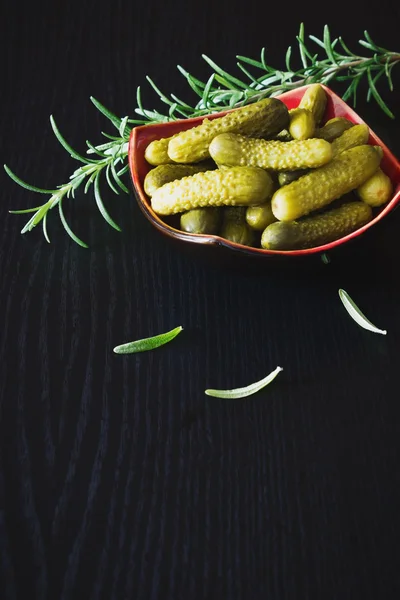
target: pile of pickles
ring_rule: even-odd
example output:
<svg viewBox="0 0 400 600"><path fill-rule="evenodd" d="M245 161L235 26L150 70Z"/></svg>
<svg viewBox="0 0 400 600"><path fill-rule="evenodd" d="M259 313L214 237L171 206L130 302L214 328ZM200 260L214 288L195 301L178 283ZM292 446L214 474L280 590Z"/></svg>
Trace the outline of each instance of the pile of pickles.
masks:
<svg viewBox="0 0 400 600"><path fill-rule="evenodd" d="M393 184L381 168L382 148L368 144L369 130L366 124L355 124L343 117L337 117L323 123L327 100L324 88L317 83L307 88L297 108L290 110L278 98L267 98L231 111L220 117L204 120L202 124L170 137L150 142L145 151L145 158L152 167L144 179L144 190L149 197L154 212L162 216L179 215L180 230L190 233L217 235L238 244L272 250L292 250L316 247L338 239L360 228L373 218L375 208L387 203L393 195Z"/></svg>

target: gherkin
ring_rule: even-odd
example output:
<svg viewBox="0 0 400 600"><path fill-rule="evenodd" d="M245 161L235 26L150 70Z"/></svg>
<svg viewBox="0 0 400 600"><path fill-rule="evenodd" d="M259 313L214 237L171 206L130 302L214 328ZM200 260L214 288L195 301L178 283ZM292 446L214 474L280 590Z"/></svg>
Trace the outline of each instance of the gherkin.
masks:
<svg viewBox="0 0 400 600"><path fill-rule="evenodd" d="M218 163L227 165L250 166L256 166L264 169L277 170L292 170L318 167L328 162L332 156L331 144L321 139L314 138L306 140L296 140L285 142L252 138L232 133L224 133L215 137L210 145L210 155Z"/></svg>
<svg viewBox="0 0 400 600"><path fill-rule="evenodd" d="M355 189L367 180L378 169L383 153L379 146L361 145L343 152L333 159L329 163L311 171L299 179L277 190L272 197L272 210L277 219L283 221L290 221L306 215L329 204L334 200Z"/></svg>
<svg viewBox="0 0 400 600"><path fill-rule="evenodd" d="M305 140L314 137L316 126L314 115L311 111L303 108L298 108L289 110L289 117L290 121L289 126L289 132L292 138L298 140Z"/></svg>
<svg viewBox="0 0 400 600"><path fill-rule="evenodd" d="M212 167L212 161L203 161L203 162L193 165L169 164L159 165L149 171L145 177L144 182L144 189L147 195L151 196L154 192L157 189L166 183L170 182L177 179L200 172L208 170Z"/></svg>
<svg viewBox="0 0 400 600"><path fill-rule="evenodd" d="M358 124L344 131L340 136L333 140L331 144L332 148L333 156L336 156L342 152L351 148L358 146L367 144L369 137L369 127L365 124Z"/></svg>
<svg viewBox="0 0 400 600"><path fill-rule="evenodd" d="M303 108L309 110L314 116L315 122L318 126L325 112L327 101L327 96L323 87L320 84L316 83L310 85L306 90L299 104L299 108Z"/></svg>
<svg viewBox="0 0 400 600"><path fill-rule="evenodd" d="M235 206L244 206L262 204L270 195L274 184L271 176L265 170L251 167L232 167L224 169L218 169L194 174L165 184L154 192L151 201L152 208L157 214L164 215L176 214L200 207L212 207L228 205Z"/></svg>
<svg viewBox="0 0 400 600"><path fill-rule="evenodd" d="M332 142L336 138L340 136L343 132L350 128L355 124L346 118L342 117L335 117L326 122L324 125L316 129L315 136L326 140L327 141Z"/></svg>
<svg viewBox="0 0 400 600"><path fill-rule="evenodd" d="M224 116L211 119L204 119L201 125L182 132L170 138L168 146L168 155L172 161L183 163L197 162L210 156L209 151L209 146L214 137L221 133L228 132L234 132L255 137L271 137L287 127L289 123L289 116L287 107L281 100L274 98L268 98L230 111Z"/></svg>
<svg viewBox="0 0 400 600"><path fill-rule="evenodd" d="M223 219L220 234L223 238L236 243L248 246L253 246L255 239L255 232L251 229L246 221L246 207L239 206L235 207L225 207L223 210Z"/></svg>
<svg viewBox="0 0 400 600"><path fill-rule="evenodd" d="M393 185L389 177L379 168L372 176L359 187L357 188L356 192L361 200L373 207L377 207L381 206L389 201L393 193Z"/></svg>
<svg viewBox="0 0 400 600"><path fill-rule="evenodd" d="M331 242L347 235L361 227L372 219L372 210L370 206L360 201L345 203L339 208L332 209L324 213L308 217L298 221L283 222L279 221L271 224L264 231L261 238L261 245L264 249L277 250L291 250L315 247Z"/></svg>
<svg viewBox="0 0 400 600"><path fill-rule="evenodd" d="M171 137L167 138L163 138L159 140L154 140L146 147L144 155L147 162L152 165L155 166L173 163L174 161L169 157L168 152L168 144Z"/></svg>
<svg viewBox="0 0 400 600"><path fill-rule="evenodd" d="M246 221L249 226L253 229L257 231L262 231L271 223L276 221L276 217L272 214L271 200L258 206L251 206L247 207L246 212Z"/></svg>

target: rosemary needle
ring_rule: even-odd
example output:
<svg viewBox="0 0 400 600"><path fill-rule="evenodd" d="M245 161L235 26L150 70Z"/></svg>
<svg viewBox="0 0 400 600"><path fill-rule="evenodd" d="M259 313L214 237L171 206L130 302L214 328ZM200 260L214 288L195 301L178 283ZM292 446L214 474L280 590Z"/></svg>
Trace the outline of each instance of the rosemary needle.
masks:
<svg viewBox="0 0 400 600"><path fill-rule="evenodd" d="M145 338L127 343L116 346L113 351L118 354L128 354L146 351L154 349L171 341L181 332L183 328L181 325L169 331L152 337Z"/></svg>
<svg viewBox="0 0 400 600"><path fill-rule="evenodd" d="M279 366L267 376L257 382L251 384L245 387L228 390L223 390L209 389L205 390L205 394L210 396L227 399L237 399L246 397L251 395L257 392L266 386L273 381L279 372L284 370Z"/></svg>
<svg viewBox="0 0 400 600"><path fill-rule="evenodd" d="M340 288L338 292L341 300L344 306L351 317L362 327L370 331L384 335L386 335L387 331L378 328L370 322L360 309L354 302L346 291Z"/></svg>

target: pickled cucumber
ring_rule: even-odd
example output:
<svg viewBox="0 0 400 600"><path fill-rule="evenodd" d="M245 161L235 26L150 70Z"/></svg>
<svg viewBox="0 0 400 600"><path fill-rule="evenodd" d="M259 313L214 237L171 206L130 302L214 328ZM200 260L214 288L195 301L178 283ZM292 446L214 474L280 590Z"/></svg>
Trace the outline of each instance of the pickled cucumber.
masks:
<svg viewBox="0 0 400 600"><path fill-rule="evenodd" d="M169 164L175 162L168 156L168 145L173 136L167 138L163 138L159 140L154 140L146 147L144 155L147 162L153 166L156 166L165 164Z"/></svg>
<svg viewBox="0 0 400 600"><path fill-rule="evenodd" d="M253 167L232 167L224 169L217 169L198 173L165 184L154 192L151 200L152 210L161 215L176 214L200 207L229 205L234 206L244 206L261 204L268 199L273 183L271 176L264 170Z"/></svg>
<svg viewBox="0 0 400 600"><path fill-rule="evenodd" d="M379 166L382 155L382 150L379 146L361 145L344 151L325 165L311 171L299 179L277 190L272 197L272 210L277 219L283 221L290 221L306 215L325 206L346 193L357 188L375 173Z"/></svg>
<svg viewBox="0 0 400 600"><path fill-rule="evenodd" d="M159 165L149 171L145 177L144 182L144 189L147 195L152 196L155 190L163 185L176 179L180 179L185 176L191 175L198 172L209 170L213 168L213 161L204 161L195 165L167 164Z"/></svg>
<svg viewBox="0 0 400 600"><path fill-rule="evenodd" d="M223 219L220 234L223 238L236 243L248 246L253 246L255 239L255 233L249 226L246 221L246 207L241 207L225 207L223 210Z"/></svg>
<svg viewBox="0 0 400 600"><path fill-rule="evenodd" d="M334 157L344 151L354 147L362 145L367 144L369 137L369 127L365 124L358 124L346 130L338 137L331 142L333 157Z"/></svg>
<svg viewBox="0 0 400 600"><path fill-rule="evenodd" d="M168 155L174 162L185 163L197 162L209 156L209 146L214 137L221 133L228 132L234 132L255 137L267 137L272 136L288 126L289 122L288 109L284 103L276 98L267 98L231 111L224 116L213 119L206 119L198 126L180 133L170 139L168 146Z"/></svg>
<svg viewBox="0 0 400 600"><path fill-rule="evenodd" d="M276 218L273 214L271 205L271 201L270 201L258 206L251 206L246 209L246 221L249 226L253 229L257 231L262 231L270 224L276 221Z"/></svg>
<svg viewBox="0 0 400 600"><path fill-rule="evenodd" d="M354 123L347 119L343 117L335 117L326 122L322 127L318 128L315 133L315 137L321 138L327 140L325 141L331 142L338 137L345 131L354 125Z"/></svg>
<svg viewBox="0 0 400 600"><path fill-rule="evenodd" d="M372 219L372 210L370 206L360 201L346 203L339 207L318 215L310 216L300 221L278 222L269 225L264 231L261 238L261 244L262 248L273 250L292 250L316 247L341 238L361 227Z"/></svg>
<svg viewBox="0 0 400 600"><path fill-rule="evenodd" d="M332 151L331 144L321 139L314 138L306 140L295 140L288 142L284 142L247 137L239 134L231 133L224 133L215 137L212 141L209 148L211 157L218 163L234 166L251 166L274 170L292 170L322 166L332 158Z"/></svg>
<svg viewBox="0 0 400 600"><path fill-rule="evenodd" d="M306 109L300 108L289 110L289 117L290 121L289 126L289 132L292 138L298 140L303 140L308 139L314 137L316 125L314 116L312 112Z"/></svg>
<svg viewBox="0 0 400 600"><path fill-rule="evenodd" d="M299 108L303 108L309 110L313 114L315 121L316 125L319 125L324 115L326 107L327 101L327 96L324 89L321 85L316 83L309 86L305 92L299 104Z"/></svg>
<svg viewBox="0 0 400 600"><path fill-rule="evenodd" d="M356 192L360 199L372 207L378 207L388 202L392 196L393 192L393 185L389 177L379 168L372 176L359 187L357 188Z"/></svg>
<svg viewBox="0 0 400 600"><path fill-rule="evenodd" d="M218 233L221 221L221 208L197 208L199 209L194 209L182 214L180 218L180 227L184 232L199 234L216 234Z"/></svg>

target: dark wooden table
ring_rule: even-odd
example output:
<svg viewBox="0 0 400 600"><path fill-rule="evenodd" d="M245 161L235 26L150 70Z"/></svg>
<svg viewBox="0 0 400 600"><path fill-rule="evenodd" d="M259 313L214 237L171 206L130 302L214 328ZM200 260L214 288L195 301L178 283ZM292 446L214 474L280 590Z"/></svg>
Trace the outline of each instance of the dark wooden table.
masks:
<svg viewBox="0 0 400 600"><path fill-rule="evenodd" d="M8 210L40 205L45 199L17 186L1 171L0 262L0 599L5 600L309 600L393 600L400 595L399 354L400 330L399 242L400 210L362 241L332 255L330 264L283 268L266 264L262 270L227 268L177 247L150 226L138 208L133 194L116 196L104 186L104 202L123 232L112 230L100 216L91 193L63 203L71 226L91 247L85 250L74 243L63 230L55 213L49 219L50 246L37 229L24 235L19 234L29 215L9 215ZM138 84L147 107L162 107L144 78L149 74L162 90L184 96L191 93L175 65L179 64L204 81L211 71L200 55L204 53L235 74L236 54L257 58L265 45L269 62L282 69L288 44L297 52L296 36L302 19L307 33L321 36L325 22L357 52L364 52L357 42L366 28L378 44L399 51L399 6L385 0L376 4L336 2L334 6L278 4L262 15L260 3L165 3L155 0L142 3L83 0L43 9L35 3L9 3L1 22L1 160L26 181L48 189L66 181L76 165L55 140L48 120L51 113L71 146L84 153L86 139L99 144L101 130L113 130L90 102L91 94L117 114L134 116ZM374 102L367 103L363 86L356 109L396 155L400 156L400 66L396 69L392 94L383 79L380 89L397 117L391 121ZM153 352L123 357L112 354L115 344L169 330L179 324L185 329L174 342ZM224 401L204 396L206 387L238 387L261 378L278 365L285 369L271 386L246 400ZM373 322L389 331L386 337L363 331L346 313L336 291L345 288Z"/></svg>

